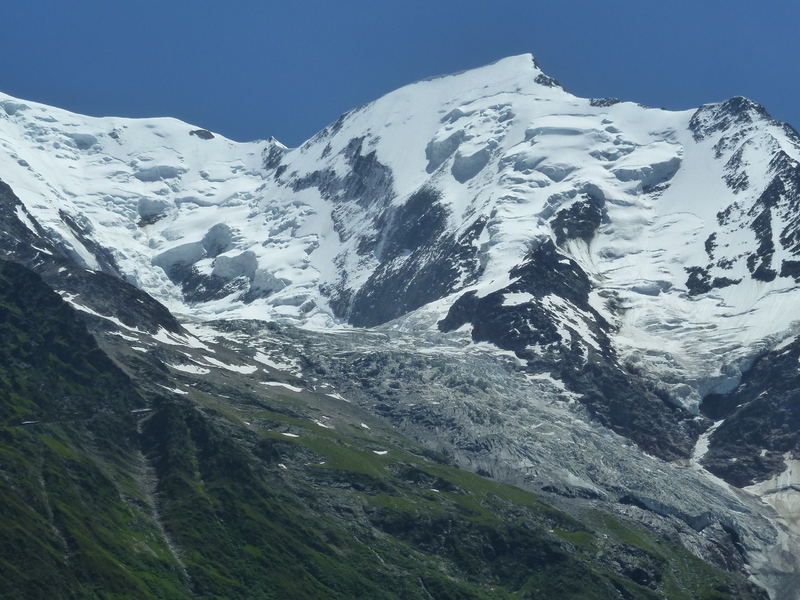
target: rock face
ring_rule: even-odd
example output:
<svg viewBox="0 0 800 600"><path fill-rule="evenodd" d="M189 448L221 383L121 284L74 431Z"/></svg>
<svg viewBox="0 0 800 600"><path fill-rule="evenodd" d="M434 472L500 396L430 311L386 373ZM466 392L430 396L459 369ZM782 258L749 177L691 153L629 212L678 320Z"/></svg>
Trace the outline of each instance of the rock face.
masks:
<svg viewBox="0 0 800 600"><path fill-rule="evenodd" d="M143 402L122 372L99 348L74 309L69 306L36 275L18 264L2 261L0 265L0 295L3 299L0 309L0 363L2 367L0 419L5 423L18 423L23 420L50 421L85 419L95 414L107 412L121 412L143 406Z"/></svg>
<svg viewBox="0 0 800 600"><path fill-rule="evenodd" d="M728 394L707 396L704 400L703 411L720 422L709 439L708 451L703 458L703 464L712 472L737 487L744 487L773 478L787 469L787 462L800 456L800 434L797 427L800 417L798 402L800 379L800 344L795 340L789 344L764 355L744 375L740 386Z"/></svg>
<svg viewBox="0 0 800 600"><path fill-rule="evenodd" d="M91 322L96 334L192 347L184 326L225 317L243 352L289 365L256 344L266 320L285 328L269 340L288 351L308 382L347 391L365 410L474 471L548 495L577 514L597 506L640 522L723 568L745 570L780 598L799 557L790 548L798 525L759 504L771 482L791 476L797 443L794 389L800 241L800 135L770 118L764 108L742 97L676 114L614 99L592 100L573 97L526 55L456 75L419 82L346 114L296 150L273 140L242 145L175 120L95 119L1 96L0 257L31 269ZM143 360L145 347L123 357L128 372L154 378L177 396L167 367ZM198 363L171 363L198 376L220 366L207 356ZM647 563L633 580L657 588L657 564ZM389 519L393 534L420 537ZM781 484L783 505L791 505L792 486ZM582 451L549 441L570 439Z"/></svg>
<svg viewBox="0 0 800 600"><path fill-rule="evenodd" d="M80 299L77 303L86 310L114 316L129 328L141 328L154 332L161 328L175 332L181 328L177 320L165 307L146 293L120 280L120 276L115 267L110 249L97 248L98 256L107 256L110 260L102 262L104 270L92 271L81 267L72 260L74 253L71 248L52 242L47 232L31 219L23 204L7 184L0 181L0 242L4 258L26 266L41 276L51 288L57 290L64 296Z"/></svg>
<svg viewBox="0 0 800 600"><path fill-rule="evenodd" d="M504 350L511 351L526 362L529 371L554 377L564 383L569 391L578 394L580 401L599 422L639 444L646 451L669 460L688 457L698 434L698 427L691 414L657 397L640 378L620 367L608 336L610 325L589 303L590 281L578 264L559 253L553 242L548 240L540 245L524 262L510 272L512 284L479 299L474 291L465 293L451 307L447 316L437 324L441 332L453 331L469 323L473 342L489 342ZM557 351L542 355L531 349L543 346L555 347ZM570 313L580 315L580 319L571 322L563 316Z"/></svg>

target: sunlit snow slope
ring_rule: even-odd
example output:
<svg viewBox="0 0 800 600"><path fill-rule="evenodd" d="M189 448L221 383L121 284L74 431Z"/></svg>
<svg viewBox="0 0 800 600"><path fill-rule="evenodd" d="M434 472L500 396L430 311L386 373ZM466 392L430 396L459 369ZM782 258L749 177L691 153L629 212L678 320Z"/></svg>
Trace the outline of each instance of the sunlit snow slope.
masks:
<svg viewBox="0 0 800 600"><path fill-rule="evenodd" d="M590 100L569 95L525 54L465 73L414 83L347 114L300 147L289 150L273 140L240 144L172 119L90 118L0 95L0 176L25 204L19 216L36 232L38 224L67 255L88 269L100 269L130 281L177 312L204 318L227 316L272 319L318 327L378 325L417 312L404 326L472 332L474 341L489 340L535 365L537 356L560 347L578 348L585 355L609 353L660 381L668 398L693 412L706 392L730 390L753 355L789 334L795 324L796 277L800 277L800 234L797 223L800 141L794 129L770 119L760 106L741 98L677 114L612 99ZM546 285L532 274L545 260L557 277ZM503 340L481 332L506 327Z"/></svg>

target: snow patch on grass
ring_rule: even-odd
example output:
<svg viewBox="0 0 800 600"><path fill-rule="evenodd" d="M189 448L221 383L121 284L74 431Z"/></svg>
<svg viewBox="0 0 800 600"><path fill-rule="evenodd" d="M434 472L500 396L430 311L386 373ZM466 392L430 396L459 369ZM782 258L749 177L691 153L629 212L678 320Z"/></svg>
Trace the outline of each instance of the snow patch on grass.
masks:
<svg viewBox="0 0 800 600"><path fill-rule="evenodd" d="M231 365L218 360L212 357L204 356L204 360L210 364L217 367L234 372L242 374L251 374L257 371L258 367L251 365Z"/></svg>
<svg viewBox="0 0 800 600"><path fill-rule="evenodd" d="M167 366L171 368L182 372L200 375L204 375L210 373L209 369L202 367L198 365L178 364L167 364Z"/></svg>
<svg viewBox="0 0 800 600"><path fill-rule="evenodd" d="M269 381L270 382L259 382L263 385L275 387L283 387L297 393L302 392L304 388L291 385L286 383Z"/></svg>

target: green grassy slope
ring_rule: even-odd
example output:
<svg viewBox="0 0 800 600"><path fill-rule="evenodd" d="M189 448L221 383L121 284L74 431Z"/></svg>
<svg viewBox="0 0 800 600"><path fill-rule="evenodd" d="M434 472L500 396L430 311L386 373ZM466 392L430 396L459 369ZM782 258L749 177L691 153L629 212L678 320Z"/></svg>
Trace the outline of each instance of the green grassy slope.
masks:
<svg viewBox="0 0 800 600"><path fill-rule="evenodd" d="M580 522L545 504L532 494L458 469L397 434L376 428L325 427L303 417L315 396L268 391L259 400L232 407L229 400L196 389L183 398L147 396L152 412L133 413L146 395L105 356L69 307L31 274L15 265L0 264L0 416L0 597L29 600L147 598L454 600L545 598L619 599L724 599L761 597L739 576L713 568L680 547L608 515L596 512Z"/></svg>

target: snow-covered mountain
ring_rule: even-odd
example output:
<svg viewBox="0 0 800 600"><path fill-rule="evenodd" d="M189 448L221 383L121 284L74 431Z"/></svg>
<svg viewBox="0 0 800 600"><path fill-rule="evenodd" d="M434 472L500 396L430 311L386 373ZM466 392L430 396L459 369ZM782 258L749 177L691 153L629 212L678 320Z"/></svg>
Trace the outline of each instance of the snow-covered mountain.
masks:
<svg viewBox="0 0 800 600"><path fill-rule="evenodd" d="M790 307L800 247L794 205L800 141L791 127L772 121L762 108L742 98L677 114L629 103L575 98L539 70L530 56L519 56L470 72L418 82L347 114L299 148L290 151L273 140L242 145L171 119L95 119L3 97L2 177L20 197L27 213L80 265L118 275L179 312L201 316L253 317L320 326L375 326L427 306L441 320L458 297L498 298L501 312L559 314L560 329L514 342L514 350L577 342L588 352L600 350L611 330L614 349L625 359L692 380L668 389L671 399L694 412L705 393L729 389L756 342L790 331L795 317ZM584 308L555 295L541 297L508 288L520 277L510 274L549 240L563 260L573 260L591 289ZM590 331L601 316L607 323L604 333Z"/></svg>
<svg viewBox="0 0 800 600"><path fill-rule="evenodd" d="M530 55L522 55L464 73L417 82L348 113L301 146L290 150L274 140L241 144L173 119L90 118L0 95L0 169L4 257L32 266L72 304L152 333L161 325L177 334L181 323L254 318L332 336L318 358L350 352L339 345L351 329L372 328L408 353L451 355L471 360L507 361L516 403L496 408L504 420L519 420L520 429L488 425L460 409L450 427L473 441L495 433L514 449L487 459L487 447L441 441L445 408L426 407L438 416L411 414L403 404L382 403L388 392L359 385L350 392L390 421L478 470L566 497L622 498L665 519L692 521L708 502L710 518L745 538L751 571L773 590L783 589L798 555L782 555L796 533L780 519L792 512L798 442L793 385L774 390L775 373L795 381L800 295L800 137L790 126L772 120L762 107L742 97L677 113L612 99L578 99L541 71ZM561 464L552 454L525 451L522 442L539 443L525 431L549 419L598 428L588 437L609 456L604 439L635 442L605 475L594 457L574 455ZM158 311L143 294L120 308L77 282L83 269L102 272L146 292L172 312L144 325ZM384 368L357 362L381 350L363 340L362 352L351 355L353 376L392 378ZM657 457L678 490L659 490L642 451ZM337 386L347 386L348 370L329 364L324 371ZM418 404L423 391L398 376L394 390L407 388ZM765 535L756 520L765 519L783 533ZM778 490L777 514L760 503ZM490 406L501 392L472 394ZM636 473L636 484L620 478L626 468ZM753 510L752 523L730 516ZM484 376L500 386L493 366ZM525 397L539 406L521 411ZM713 502L705 486L720 490ZM695 499L679 508L682 494Z"/></svg>

